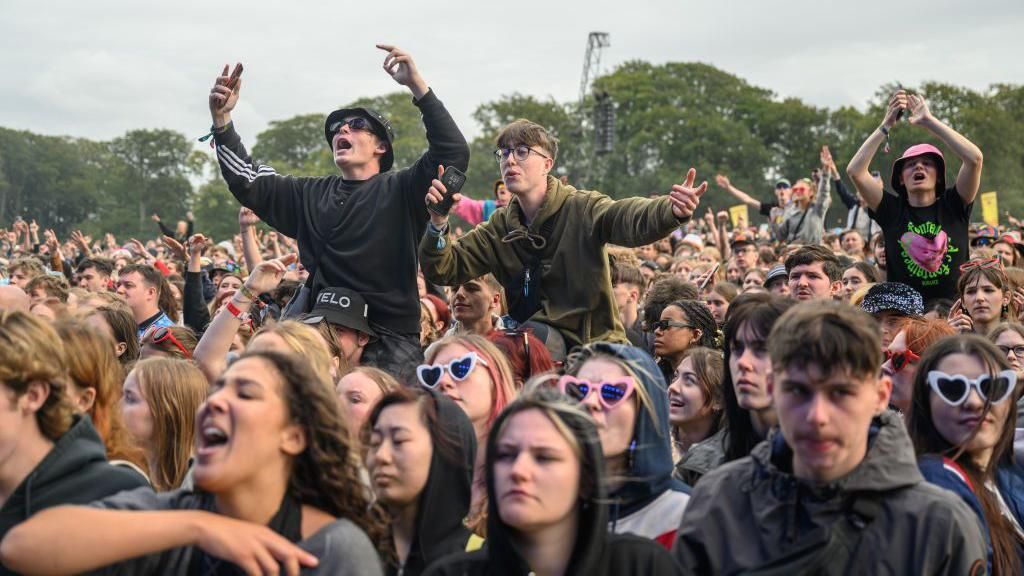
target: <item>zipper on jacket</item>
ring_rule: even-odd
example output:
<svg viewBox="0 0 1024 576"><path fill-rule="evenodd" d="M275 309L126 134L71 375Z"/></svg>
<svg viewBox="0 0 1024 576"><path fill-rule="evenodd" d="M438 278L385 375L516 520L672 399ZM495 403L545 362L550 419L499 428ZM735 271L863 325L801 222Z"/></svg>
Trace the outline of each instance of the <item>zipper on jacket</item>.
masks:
<svg viewBox="0 0 1024 576"><path fill-rule="evenodd" d="M529 268L526 268L524 278L524 286L523 293L524 297L528 297L529 295L530 272Z"/></svg>

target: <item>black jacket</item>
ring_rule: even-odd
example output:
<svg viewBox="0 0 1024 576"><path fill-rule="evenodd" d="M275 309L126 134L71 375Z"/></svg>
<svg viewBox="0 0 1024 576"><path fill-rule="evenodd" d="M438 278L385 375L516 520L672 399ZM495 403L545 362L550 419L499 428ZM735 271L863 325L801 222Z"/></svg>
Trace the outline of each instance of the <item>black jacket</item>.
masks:
<svg viewBox="0 0 1024 576"><path fill-rule="evenodd" d="M458 454L442 455L435 444L427 482L419 498L415 533L409 555L400 573L404 576L419 576L436 560L450 554L465 551L471 532L463 523L470 509L472 484L477 442L472 424L461 409L446 397L435 393L431 393L435 399L441 431L452 443L457 443ZM390 576L399 573L397 567L389 566L387 572Z"/></svg>
<svg viewBox="0 0 1024 576"><path fill-rule="evenodd" d="M211 321L210 315L203 292L204 287L203 278L206 272L191 272L185 271L185 287L183 297L183 323L196 333L197 337L201 337Z"/></svg>
<svg viewBox="0 0 1024 576"><path fill-rule="evenodd" d="M61 505L84 504L116 494L122 491L148 486L144 478L128 468L110 465L107 461L105 447L87 416L77 416L74 424L56 443L53 448L17 488L0 508L0 539L13 527L43 509ZM0 566L0 574L11 573Z"/></svg>
<svg viewBox="0 0 1024 576"><path fill-rule="evenodd" d="M630 534L609 534L607 496L603 471L605 466L599 439L591 421L582 416L575 420L568 420L562 419L579 440L582 461L588 463L582 468L595 471L593 494L588 497L581 495L578 514L578 531L565 574L594 576L667 575L682 574L680 567L666 550L655 541ZM487 541L483 549L469 553L454 554L433 564L427 572L427 576L467 576L471 575L524 576L531 573L530 568L513 544L513 529L502 522L496 499L494 475L488 474L487 483L488 498ZM496 451L497 438L493 433L489 439L487 462L488 470L492 470ZM493 429L501 430L510 412L506 411L493 425Z"/></svg>
<svg viewBox="0 0 1024 576"><path fill-rule="evenodd" d="M340 175L316 178L280 176L269 166L257 163L249 156L232 123L215 134L217 154L223 176L234 196L276 230L297 240L302 264L313 272L319 266L320 276L310 289L313 296L326 287L345 287L360 293L368 304L370 321L400 334L418 334L420 314L417 287L417 246L426 228L428 217L424 197L441 164L466 171L470 147L439 99L430 91L414 104L422 111L429 149L408 169L378 174L365 181L344 181Z"/></svg>

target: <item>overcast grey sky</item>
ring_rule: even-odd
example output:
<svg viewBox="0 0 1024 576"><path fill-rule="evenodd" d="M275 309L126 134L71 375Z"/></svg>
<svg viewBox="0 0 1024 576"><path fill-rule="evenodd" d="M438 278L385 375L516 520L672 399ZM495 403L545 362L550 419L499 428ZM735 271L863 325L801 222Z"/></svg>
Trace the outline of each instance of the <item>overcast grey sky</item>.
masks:
<svg viewBox="0 0 1024 576"><path fill-rule="evenodd" d="M0 35L0 126L107 140L135 128L169 128L197 137L209 127L206 97L213 78L225 62L243 61L246 81L235 118L242 135L250 140L271 121L303 113L324 113L357 97L382 94L398 88L380 68L384 55L373 47L376 42L391 42L411 51L426 79L470 137L478 131L470 116L476 105L514 91L564 101L577 98L587 33L609 31L612 45L605 52L605 71L626 60L707 62L785 97L793 96L820 106L864 105L880 84L898 80L908 85L932 79L982 89L995 82L1024 83L1024 0L932 0L928 2L785 0L736 0L589 2L580 0L446 1L236 1L226 0L152 2L3 0Z"/></svg>

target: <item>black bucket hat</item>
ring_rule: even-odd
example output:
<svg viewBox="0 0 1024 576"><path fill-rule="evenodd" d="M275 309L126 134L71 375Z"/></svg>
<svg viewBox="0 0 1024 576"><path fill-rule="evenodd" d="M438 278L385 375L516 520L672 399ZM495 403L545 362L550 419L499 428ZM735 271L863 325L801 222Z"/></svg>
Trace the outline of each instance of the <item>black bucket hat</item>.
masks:
<svg viewBox="0 0 1024 576"><path fill-rule="evenodd" d="M387 172L393 166L394 160L393 146L394 134L392 127L388 119L374 109L361 107L338 109L328 115L324 124L325 136L329 146L333 146L333 137L336 131L331 130L332 125L343 120L347 117L359 116L368 119L373 129L373 133L387 142L387 150L381 158L380 164L381 172Z"/></svg>

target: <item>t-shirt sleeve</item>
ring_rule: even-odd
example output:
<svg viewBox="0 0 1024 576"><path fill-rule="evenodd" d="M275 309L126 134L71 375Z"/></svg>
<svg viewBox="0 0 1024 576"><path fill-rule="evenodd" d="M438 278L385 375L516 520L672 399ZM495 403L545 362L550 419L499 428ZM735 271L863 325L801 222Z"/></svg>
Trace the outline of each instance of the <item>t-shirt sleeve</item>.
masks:
<svg viewBox="0 0 1024 576"><path fill-rule="evenodd" d="M958 192L955 185L945 191L944 199L949 212L953 214L964 222L969 222L973 208L974 203L965 204L962 197Z"/></svg>
<svg viewBox="0 0 1024 576"><path fill-rule="evenodd" d="M316 572L320 574L329 574L339 576L383 576L383 568L375 548L365 533L351 522L347 520L337 520L298 545L320 559Z"/></svg>
<svg viewBox="0 0 1024 576"><path fill-rule="evenodd" d="M876 211L869 207L868 212L869 216L884 228L895 223L899 215L899 205L901 201L900 197L891 195L884 192Z"/></svg>

